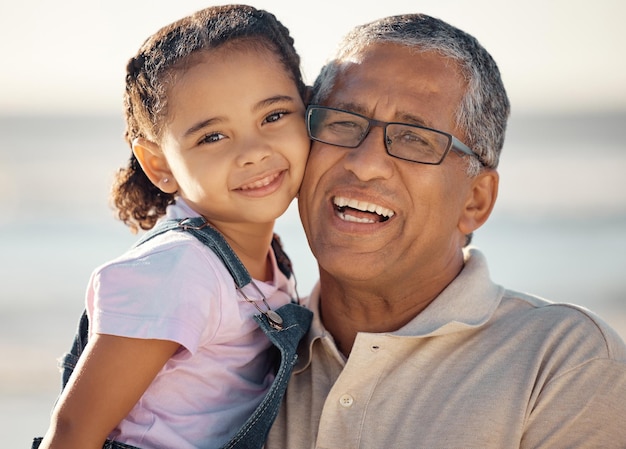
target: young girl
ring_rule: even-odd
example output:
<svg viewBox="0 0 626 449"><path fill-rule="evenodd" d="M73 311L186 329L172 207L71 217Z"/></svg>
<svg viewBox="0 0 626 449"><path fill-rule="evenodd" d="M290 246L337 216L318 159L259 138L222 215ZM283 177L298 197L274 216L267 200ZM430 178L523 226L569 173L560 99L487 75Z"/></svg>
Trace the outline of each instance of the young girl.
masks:
<svg viewBox="0 0 626 449"><path fill-rule="evenodd" d="M306 89L300 74L299 59L287 29L270 13L245 6L224 6L205 9L165 27L149 38L127 65L125 99L127 140L133 150L128 166L119 172L112 192L121 219L134 230L152 228L159 220L201 217L220 232L253 278L252 284L237 290L230 273L215 253L188 232L164 232L95 270L89 283L86 300L90 326L89 342L56 406L41 448L101 448L107 439L106 447L177 448L217 448L227 443L262 401L274 379L271 343L252 316L264 314L271 322L280 306L296 301L295 283L278 269L276 257L271 248L274 220L285 211L299 189L310 145L303 118ZM259 448L263 443L265 433L257 434Z"/></svg>

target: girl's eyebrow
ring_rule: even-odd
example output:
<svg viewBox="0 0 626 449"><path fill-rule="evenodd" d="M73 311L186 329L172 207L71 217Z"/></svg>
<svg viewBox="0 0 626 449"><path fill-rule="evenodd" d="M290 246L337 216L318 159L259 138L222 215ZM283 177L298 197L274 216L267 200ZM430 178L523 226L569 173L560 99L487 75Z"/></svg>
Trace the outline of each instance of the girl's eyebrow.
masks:
<svg viewBox="0 0 626 449"><path fill-rule="evenodd" d="M219 118L208 118L210 119L203 120L195 124L188 129L184 132L183 137L188 137L194 134L200 130L208 126L221 121L221 119Z"/></svg>
<svg viewBox="0 0 626 449"><path fill-rule="evenodd" d="M254 106L253 110L256 111L265 107L270 106L277 103L291 102L295 101L293 97L286 95L277 95L260 101Z"/></svg>
<svg viewBox="0 0 626 449"><path fill-rule="evenodd" d="M277 95L260 101L253 106L253 111L257 111L266 107L279 103L292 103L295 101L293 97L286 95ZM188 137L194 134L205 127L209 126L215 123L222 121L222 119L218 117L214 117L196 123L185 131L183 135L184 137Z"/></svg>

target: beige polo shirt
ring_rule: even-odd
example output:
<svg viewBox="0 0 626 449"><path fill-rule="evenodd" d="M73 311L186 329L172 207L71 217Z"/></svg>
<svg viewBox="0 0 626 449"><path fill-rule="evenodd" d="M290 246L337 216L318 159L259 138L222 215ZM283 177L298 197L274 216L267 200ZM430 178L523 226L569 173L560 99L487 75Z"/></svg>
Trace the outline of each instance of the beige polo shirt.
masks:
<svg viewBox="0 0 626 449"><path fill-rule="evenodd" d="M292 378L280 413L266 443L266 449L439 448L626 448L626 347L618 335L597 317L585 309L571 305L552 303L536 297L506 290L490 281L485 258L475 249L467 251L464 269L430 306L397 332L379 334L359 333L349 358L345 361L319 319L317 287L309 300L309 306L316 314L308 339L301 348L299 365Z"/></svg>

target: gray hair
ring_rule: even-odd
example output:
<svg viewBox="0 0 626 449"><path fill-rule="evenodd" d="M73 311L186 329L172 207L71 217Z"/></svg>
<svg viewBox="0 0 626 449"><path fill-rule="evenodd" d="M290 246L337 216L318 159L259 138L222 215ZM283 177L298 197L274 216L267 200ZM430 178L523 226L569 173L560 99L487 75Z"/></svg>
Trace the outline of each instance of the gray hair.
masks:
<svg viewBox="0 0 626 449"><path fill-rule="evenodd" d="M323 103L331 93L337 76L342 71L342 64L346 59L371 45L379 43L394 43L422 51L434 51L457 62L467 82L467 90L456 113L456 124L465 134L465 143L479 155L480 162L474 158L469 158L468 175L475 176L481 169L481 162L486 167L497 168L505 134L507 121L510 111L510 104L497 65L491 56L474 37L438 19L422 14L408 14L384 18L355 28L344 37L333 59L323 67L314 84L313 91L313 103Z"/></svg>

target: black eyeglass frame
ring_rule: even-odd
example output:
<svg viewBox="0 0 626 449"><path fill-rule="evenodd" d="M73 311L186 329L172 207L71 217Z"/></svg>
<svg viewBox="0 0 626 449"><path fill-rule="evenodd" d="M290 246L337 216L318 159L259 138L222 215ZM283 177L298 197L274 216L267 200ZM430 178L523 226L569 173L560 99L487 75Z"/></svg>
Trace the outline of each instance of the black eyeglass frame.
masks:
<svg viewBox="0 0 626 449"><path fill-rule="evenodd" d="M443 161L451 149L460 153L476 157L481 164L484 165L479 155L452 134L439 130L418 125L400 122L386 122L369 118L358 113L341 109L318 105L308 105L306 112L306 123L308 135L312 140L335 146L347 148L356 148L360 146L367 137L373 127L379 127L383 128L385 149L388 155L403 160L411 162L429 165L440 165ZM448 144L439 161L435 162L425 162L409 159L390 153L387 136L387 127L390 125L401 125L431 131L446 137L448 140ZM330 142L312 136L310 119L312 110L315 109L327 110L340 112L352 115L363 119L368 122L368 126L361 139L356 145L343 145Z"/></svg>

